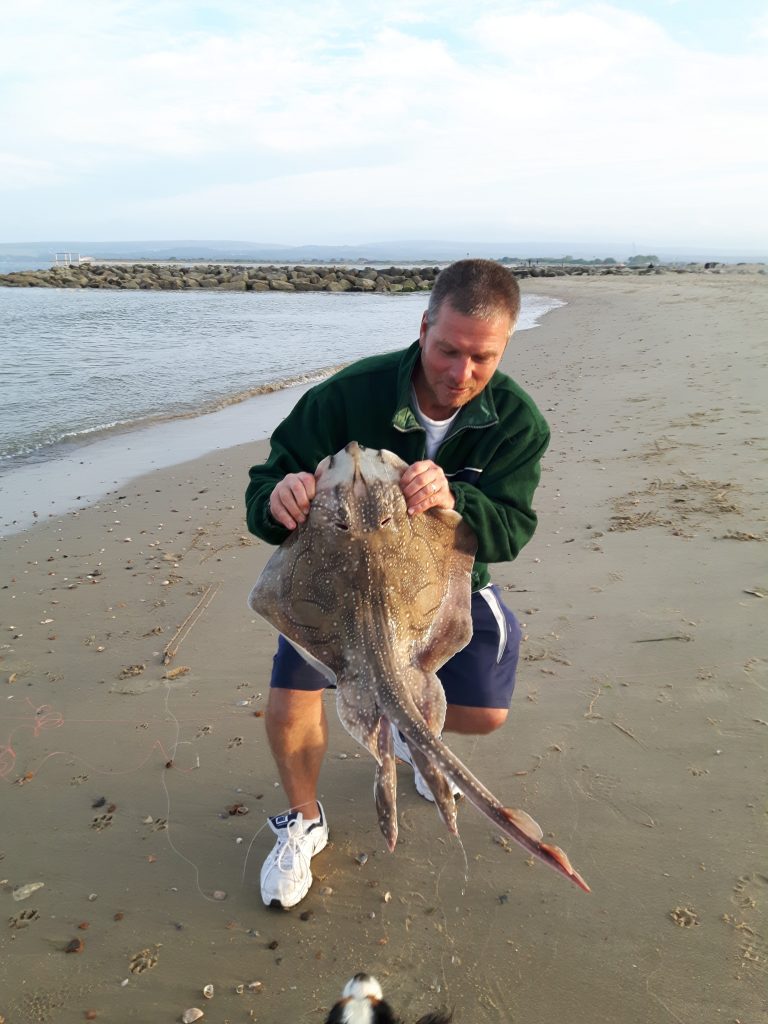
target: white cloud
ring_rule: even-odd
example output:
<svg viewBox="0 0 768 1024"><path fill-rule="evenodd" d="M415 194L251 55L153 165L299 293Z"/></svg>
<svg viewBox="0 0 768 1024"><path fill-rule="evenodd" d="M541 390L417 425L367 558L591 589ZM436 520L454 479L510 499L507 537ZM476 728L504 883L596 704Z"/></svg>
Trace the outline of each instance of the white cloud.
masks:
<svg viewBox="0 0 768 1024"><path fill-rule="evenodd" d="M24 237L23 185L27 183L28 214L56 219L56 202L46 209L45 180L67 191L84 224L98 207L100 224L109 220L120 233L188 236L237 234L261 237L299 241L335 229L342 237L389 234L394 221L411 235L455 235L459 227L498 225L499 231L588 230L592 237L624 223L697 231L705 216L710 229L755 242L768 226L757 178L768 159L765 62L759 54L717 54L684 46L650 16L603 4L479 2L472 10L454 0L387 4L332 2L323 9L302 0L283 8L224 0L211 7L193 2L108 0L95 9L87 0L34 0L5 22L0 48L0 124L8 157L0 166L0 187L16 187L14 234ZM91 193L94 179L120 182L111 208L100 206ZM740 196L728 194L739 180Z"/></svg>
<svg viewBox="0 0 768 1024"><path fill-rule="evenodd" d="M46 184L55 176L56 168L49 162L42 160L32 159L12 153L0 152L0 191L5 190L25 189Z"/></svg>

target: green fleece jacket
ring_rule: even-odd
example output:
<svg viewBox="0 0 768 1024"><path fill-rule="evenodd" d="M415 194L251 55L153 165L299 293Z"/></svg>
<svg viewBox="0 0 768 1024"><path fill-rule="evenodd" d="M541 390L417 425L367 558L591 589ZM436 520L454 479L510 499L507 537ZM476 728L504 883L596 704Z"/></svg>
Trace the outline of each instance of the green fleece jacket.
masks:
<svg viewBox="0 0 768 1024"><path fill-rule="evenodd" d="M472 577L473 591L489 583L488 562L512 561L534 533L537 521L531 502L540 477L540 460L550 440L547 423L529 396L511 378L497 370L483 392L461 409L433 460L443 469L455 499L455 508L477 536L478 546ZM251 467L246 499L248 530L272 545L281 543L289 533L269 513L269 497L275 485L288 473L313 472L320 461L353 440L368 448L392 450L409 465L425 458L426 434L412 409L411 378L421 350L416 342L407 349L360 360L309 390L273 433L268 462Z"/></svg>

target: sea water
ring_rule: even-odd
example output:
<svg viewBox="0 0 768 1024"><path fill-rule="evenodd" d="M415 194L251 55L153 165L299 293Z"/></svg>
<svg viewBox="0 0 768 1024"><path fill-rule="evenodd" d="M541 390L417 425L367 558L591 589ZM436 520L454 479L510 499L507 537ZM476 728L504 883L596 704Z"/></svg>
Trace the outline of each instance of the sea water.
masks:
<svg viewBox="0 0 768 1024"><path fill-rule="evenodd" d="M339 366L368 355L404 347L415 340L428 296L422 293L404 295L175 292L0 288L0 519L3 523L27 521L24 511L42 500L24 487L34 480L49 505L69 507L93 488L74 479L69 500L61 492L62 478L83 476L83 467L105 460L103 477L110 482L241 442L266 437L306 388ZM518 331L534 326L540 316L562 303L545 296L524 296Z"/></svg>

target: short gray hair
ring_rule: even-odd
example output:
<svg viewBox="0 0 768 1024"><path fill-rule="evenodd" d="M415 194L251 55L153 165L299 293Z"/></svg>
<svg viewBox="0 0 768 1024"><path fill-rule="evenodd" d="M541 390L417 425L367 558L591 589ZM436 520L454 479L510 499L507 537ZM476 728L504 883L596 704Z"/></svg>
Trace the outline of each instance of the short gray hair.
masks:
<svg viewBox="0 0 768 1024"><path fill-rule="evenodd" d="M465 259L453 263L439 273L431 293L427 310L427 324L432 325L436 320L443 302L447 300L456 312L468 316L489 320L501 315L509 316L510 323L510 335L516 323L520 308L520 291L516 278L505 267L493 260L479 259Z"/></svg>

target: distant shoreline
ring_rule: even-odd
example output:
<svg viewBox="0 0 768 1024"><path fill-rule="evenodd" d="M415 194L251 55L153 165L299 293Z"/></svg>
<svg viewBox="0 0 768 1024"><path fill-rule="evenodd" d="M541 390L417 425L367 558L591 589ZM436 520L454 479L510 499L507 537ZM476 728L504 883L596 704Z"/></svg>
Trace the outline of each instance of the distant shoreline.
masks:
<svg viewBox="0 0 768 1024"><path fill-rule="evenodd" d="M94 260L88 257L86 262L0 274L0 287L80 288L143 290L193 290L242 291L404 293L430 290L441 268L441 264L380 265L320 264L280 265L258 261L150 261ZM585 263L529 260L525 262L503 263L516 278L620 277L675 274L766 273L763 264L723 264L716 262L680 265L651 262L632 266L619 263Z"/></svg>

